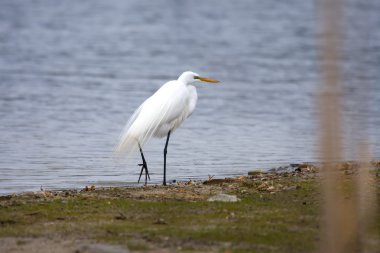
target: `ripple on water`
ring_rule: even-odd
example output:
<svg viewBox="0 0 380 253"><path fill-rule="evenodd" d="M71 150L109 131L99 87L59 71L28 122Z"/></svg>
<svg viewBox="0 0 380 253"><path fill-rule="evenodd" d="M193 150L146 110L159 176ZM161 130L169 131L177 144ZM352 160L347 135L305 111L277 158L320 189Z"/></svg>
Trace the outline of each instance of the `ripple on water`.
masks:
<svg viewBox="0 0 380 253"><path fill-rule="evenodd" d="M0 194L44 188L57 189L69 187L80 188L91 183L102 186L135 184L139 174L139 156L118 160L112 159L112 152L121 130L134 109L166 81L175 78L183 71L189 69L222 80L222 86L198 85L199 100L195 114L171 137L168 156L168 180L187 180L206 179L210 176L223 177L242 174L254 168L266 169L283 164L318 160L316 138L317 116L314 107L319 79L317 70L316 29L315 7L311 1L288 1L284 4L274 0L262 1L206 1L195 4L190 1L163 1L111 0L55 1L43 0L36 2L5 0L0 2L0 35L0 59ZM372 91L369 101L369 133L375 156L380 157L380 141L378 109L380 105L380 89L372 86L379 81L379 72L368 67ZM152 140L145 149L153 183L162 183L162 152L165 140ZM374 41L379 41L378 15L372 10L364 14L375 17L368 26ZM371 66L379 66L380 50L370 43ZM354 114L356 88L350 91L353 103L344 108L346 114ZM363 9L350 5L349 15L363 15ZM380 7L377 0L366 1L376 10ZM353 29L352 34L359 32Z"/></svg>

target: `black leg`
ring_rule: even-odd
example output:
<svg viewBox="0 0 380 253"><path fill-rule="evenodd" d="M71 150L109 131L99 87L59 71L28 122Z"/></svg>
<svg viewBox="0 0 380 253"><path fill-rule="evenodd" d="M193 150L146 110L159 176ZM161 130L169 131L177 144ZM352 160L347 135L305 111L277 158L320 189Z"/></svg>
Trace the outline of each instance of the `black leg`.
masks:
<svg viewBox="0 0 380 253"><path fill-rule="evenodd" d="M143 171L145 170L145 184L146 186L147 182L148 177L150 181L150 178L147 165L142 149L140 144L138 144L139 146L141 156L142 160L142 164L138 164L139 166L143 166L141 168L140 175L138 181L139 184Z"/></svg>
<svg viewBox="0 0 380 253"><path fill-rule="evenodd" d="M163 181L163 185L166 186L166 162L167 148L170 136L171 131L169 131L167 137L165 146L164 151L164 172Z"/></svg>

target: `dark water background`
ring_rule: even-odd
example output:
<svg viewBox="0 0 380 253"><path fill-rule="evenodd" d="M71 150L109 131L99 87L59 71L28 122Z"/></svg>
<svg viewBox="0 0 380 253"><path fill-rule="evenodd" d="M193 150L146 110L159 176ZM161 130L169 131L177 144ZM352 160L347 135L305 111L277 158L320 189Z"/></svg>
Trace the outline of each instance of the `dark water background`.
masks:
<svg viewBox="0 0 380 253"><path fill-rule="evenodd" d="M189 70L222 80L222 85L198 85L199 100L196 111L188 121L172 135L168 156L168 178L179 180L205 178L209 175L220 177L244 173L253 168L263 168L305 161L318 161L318 112L315 106L321 77L318 62L318 49L320 34L317 1L278 1L274 0L216 1L191 1L89 0L73 1L33 0L0 0L0 193L37 190L42 186L47 189L74 187L78 188L89 184L104 185L123 185L137 182L139 157L115 162L111 156L121 130L134 109L166 81L177 78L182 71ZM345 11L344 71L346 80L343 92L345 96L345 137L362 137L357 131L357 121L367 120L365 131L369 138L374 158L380 158L380 119L379 115L380 101L380 28L380 1L348 1ZM153 183L161 183L164 140L152 140L145 149ZM356 151L349 141L345 141L345 159L354 159ZM356 106L364 100L369 108Z"/></svg>

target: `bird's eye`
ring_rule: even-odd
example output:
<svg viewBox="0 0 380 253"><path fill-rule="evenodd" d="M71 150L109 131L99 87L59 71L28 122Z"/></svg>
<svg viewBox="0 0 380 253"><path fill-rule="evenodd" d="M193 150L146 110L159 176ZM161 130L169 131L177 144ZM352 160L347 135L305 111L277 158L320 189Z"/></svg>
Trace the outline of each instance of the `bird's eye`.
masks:
<svg viewBox="0 0 380 253"><path fill-rule="evenodd" d="M194 76L194 79L199 79L199 76Z"/></svg>

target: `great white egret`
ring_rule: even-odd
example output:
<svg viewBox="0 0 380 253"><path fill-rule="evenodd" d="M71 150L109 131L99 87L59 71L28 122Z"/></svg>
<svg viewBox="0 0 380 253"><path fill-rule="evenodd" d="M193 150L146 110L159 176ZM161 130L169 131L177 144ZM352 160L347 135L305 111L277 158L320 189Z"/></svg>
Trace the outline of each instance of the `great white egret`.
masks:
<svg viewBox="0 0 380 253"><path fill-rule="evenodd" d="M164 166L163 185L166 185L166 157L168 144L171 133L180 126L183 121L190 116L196 107L197 99L197 95L196 88L191 84L202 81L212 83L217 83L220 81L213 79L199 76L198 74L190 71L186 71L180 75L178 79L167 82L150 97L141 104L131 117L125 127L120 139L119 143L116 148L116 153L126 152L130 153L138 148L142 159L140 175L138 181L140 181L143 172L145 169L145 185L150 178L147 163L143 153L142 147L147 140L152 137L156 137L161 138L167 136L164 151Z"/></svg>

